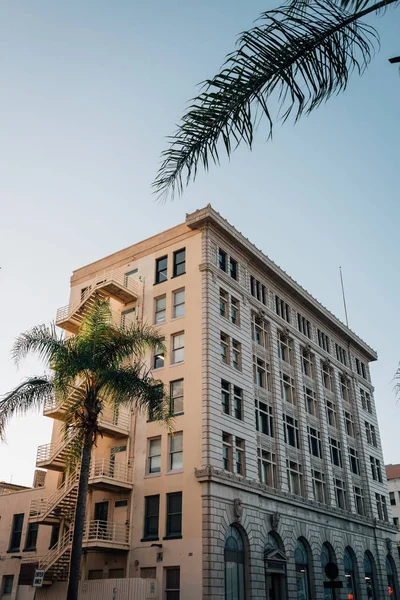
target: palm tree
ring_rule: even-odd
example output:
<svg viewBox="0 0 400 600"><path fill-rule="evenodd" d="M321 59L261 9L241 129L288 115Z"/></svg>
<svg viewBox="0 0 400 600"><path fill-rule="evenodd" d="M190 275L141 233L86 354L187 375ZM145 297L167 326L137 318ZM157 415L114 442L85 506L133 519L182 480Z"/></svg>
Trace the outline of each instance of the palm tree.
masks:
<svg viewBox="0 0 400 600"><path fill-rule="evenodd" d="M152 417L168 421L168 407L162 384L154 380L141 359L146 350L162 347L162 337L150 326L132 326L128 328L117 328L111 324L111 311L108 301L97 300L84 318L77 335L64 339L57 334L55 326L37 326L17 338L13 350L13 356L17 362L31 352L36 353L52 371L48 374L28 379L5 396L0 403L0 436L4 436L6 424L13 416L27 413L31 409L41 409L47 400L57 397L65 405L64 432L66 437L73 433L70 462L80 460L80 472L72 544L67 600L77 600L90 465L92 448L99 433L99 417L107 406L116 410L125 405L138 411L151 410ZM74 400L70 400L72 391Z"/></svg>
<svg viewBox="0 0 400 600"><path fill-rule="evenodd" d="M370 14L377 14L398 0L383 0L375 3L371 0L293 0L279 8L265 12L260 16L257 26L241 34L235 51L229 54L219 73L204 83L198 96L193 99L176 132L170 139L170 147L163 152L161 165L153 185L155 192L163 197L182 193L184 185L195 179L199 165L208 170L210 162L219 164L219 154L222 148L229 158L241 141L251 149L255 130L263 116L268 120L270 138L275 120L278 116L285 121L291 115L296 122L304 113L309 113L328 99L346 88L352 71L356 71L360 74L366 69L379 43L378 33L361 19Z"/></svg>

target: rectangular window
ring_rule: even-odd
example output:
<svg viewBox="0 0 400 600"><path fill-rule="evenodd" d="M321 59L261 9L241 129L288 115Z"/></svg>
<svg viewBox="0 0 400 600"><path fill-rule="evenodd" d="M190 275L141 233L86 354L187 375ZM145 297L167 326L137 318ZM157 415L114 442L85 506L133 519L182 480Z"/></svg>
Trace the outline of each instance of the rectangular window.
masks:
<svg viewBox="0 0 400 600"><path fill-rule="evenodd" d="M261 302L265 305L267 305L267 290L265 286L259 281L251 275L250 280L250 289L251 295Z"/></svg>
<svg viewBox="0 0 400 600"><path fill-rule="evenodd" d="M365 426L367 441L371 446L377 447L377 440L375 427L371 424L365 421Z"/></svg>
<svg viewBox="0 0 400 600"><path fill-rule="evenodd" d="M182 492L178 492L174 493L167 493L167 515L166 538L178 538L182 537Z"/></svg>
<svg viewBox="0 0 400 600"><path fill-rule="evenodd" d="M301 333L311 339L311 322L299 313L297 313L298 324L298 328Z"/></svg>
<svg viewBox="0 0 400 600"><path fill-rule="evenodd" d="M275 296L275 309L277 314L283 319L289 323L290 323L290 310L289 306L285 301L281 299L276 295Z"/></svg>
<svg viewBox="0 0 400 600"><path fill-rule="evenodd" d="M357 514L364 515L365 513L364 502L363 491L360 487L356 486L355 485L353 489L354 491L354 500Z"/></svg>
<svg viewBox="0 0 400 600"><path fill-rule="evenodd" d="M156 579L156 567L144 567L140 568L140 578L145 579Z"/></svg>
<svg viewBox="0 0 400 600"><path fill-rule="evenodd" d="M220 334L220 350L221 358L222 362L226 364L230 364L229 347L229 336L222 332Z"/></svg>
<svg viewBox="0 0 400 600"><path fill-rule="evenodd" d="M283 414L283 419L284 439L285 443L291 446L296 448L300 448L299 435L298 421L288 415Z"/></svg>
<svg viewBox="0 0 400 600"><path fill-rule="evenodd" d="M171 410L171 415L183 414L184 410L184 380L182 379L170 382L170 400L171 404L170 408Z"/></svg>
<svg viewBox="0 0 400 600"><path fill-rule="evenodd" d="M229 296L227 292L221 288L220 289L219 303L220 309L220 316L225 317L223 318L228 318L228 312Z"/></svg>
<svg viewBox="0 0 400 600"><path fill-rule="evenodd" d="M341 362L342 364L346 366L347 364L346 352L344 348L339 345L340 344L335 343L336 356L337 360Z"/></svg>
<svg viewBox="0 0 400 600"><path fill-rule="evenodd" d="M186 252L185 248L177 251L176 250L173 254L173 277L177 277L181 275L185 274L186 270L185 271L186 257Z"/></svg>
<svg viewBox="0 0 400 600"><path fill-rule="evenodd" d="M334 486L336 502L337 506L341 509L346 510L347 506L346 490L345 483L345 482L339 479L335 478L334 479Z"/></svg>
<svg viewBox="0 0 400 600"><path fill-rule="evenodd" d="M149 406L148 413L148 420L151 421L160 420L162 417L162 406L165 393L163 384L160 384L153 386L154 394Z"/></svg>
<svg viewBox="0 0 400 600"><path fill-rule="evenodd" d="M136 309L137 308L133 307L132 308L125 310L121 312L120 327L124 328L128 328L132 326L134 324L136 315Z"/></svg>
<svg viewBox="0 0 400 600"><path fill-rule="evenodd" d="M229 264L229 272L231 277L236 280L238 279L238 265L237 261L230 257Z"/></svg>
<svg viewBox="0 0 400 600"><path fill-rule="evenodd" d="M265 389L270 389L270 380L269 365L262 360L253 356L254 383L259 387Z"/></svg>
<svg viewBox="0 0 400 600"><path fill-rule="evenodd" d="M394 492L389 492L390 503L393 507L394 506L396 505L396 501L395 494Z"/></svg>
<svg viewBox="0 0 400 600"><path fill-rule="evenodd" d="M155 299L155 324L160 324L166 321L166 294Z"/></svg>
<svg viewBox="0 0 400 600"><path fill-rule="evenodd" d="M332 369L327 363L323 362L321 362L321 371L322 379L324 387L328 390L333 391L333 373Z"/></svg>
<svg viewBox="0 0 400 600"><path fill-rule="evenodd" d="M23 525L24 517L24 513L20 514L13 514L13 520L12 529L9 548L9 552L16 552L20 550L20 545Z"/></svg>
<svg viewBox="0 0 400 600"><path fill-rule="evenodd" d="M153 369L156 369L164 367L165 361L165 351L164 347L160 346L162 347L156 347L154 351L153 362Z"/></svg>
<svg viewBox="0 0 400 600"><path fill-rule="evenodd" d="M291 404L294 405L296 404L295 388L294 383L294 379L291 377L281 372L280 373L281 393L282 399Z"/></svg>
<svg viewBox="0 0 400 600"><path fill-rule="evenodd" d="M274 437L274 425L273 412L272 407L261 401L256 398L255 404L256 430L270 437Z"/></svg>
<svg viewBox="0 0 400 600"><path fill-rule="evenodd" d="M339 467L342 467L342 460L341 445L339 441L334 438L330 437L329 440L330 451L331 461L333 464Z"/></svg>
<svg viewBox="0 0 400 600"><path fill-rule="evenodd" d="M379 494L375 494L377 511L379 520L384 521L388 521L388 514L385 496Z"/></svg>
<svg viewBox="0 0 400 600"><path fill-rule="evenodd" d="M380 460L379 460L372 456L370 456L371 471L373 479L382 483L382 474Z"/></svg>
<svg viewBox="0 0 400 600"><path fill-rule="evenodd" d="M239 326L240 324L240 304L239 300L238 300L232 296L231 297L230 318L232 323L235 325Z"/></svg>
<svg viewBox="0 0 400 600"><path fill-rule="evenodd" d="M252 330L252 338L254 342L262 347L262 348L267 349L268 331L268 324L264 321L253 315Z"/></svg>
<svg viewBox="0 0 400 600"><path fill-rule="evenodd" d="M349 381L346 376L341 375L340 380L341 394L343 401L348 402L350 402L350 392Z"/></svg>
<svg viewBox="0 0 400 600"><path fill-rule="evenodd" d="M292 340L288 337L282 333L278 333L278 348L279 358L289 364L292 364Z"/></svg>
<svg viewBox="0 0 400 600"><path fill-rule="evenodd" d="M360 465L358 452L355 448L349 447L349 456L351 471L356 475L360 475Z"/></svg>
<svg viewBox="0 0 400 600"><path fill-rule="evenodd" d="M303 388L304 393L305 407L307 413L313 416L318 416L318 412L316 395L315 391L305 386Z"/></svg>
<svg viewBox="0 0 400 600"><path fill-rule="evenodd" d="M350 412L346 411L343 411L345 424L346 430L347 435L351 437L355 437L354 428L354 423L353 416Z"/></svg>
<svg viewBox="0 0 400 600"><path fill-rule="evenodd" d="M243 439L236 437L235 440L235 465L234 463L235 470L234 472L240 475L245 475L245 443Z"/></svg>
<svg viewBox="0 0 400 600"><path fill-rule="evenodd" d="M319 329L317 329L318 345L324 350L329 353L330 351L330 344L329 337L323 332Z"/></svg>
<svg viewBox="0 0 400 600"><path fill-rule="evenodd" d="M242 357L241 343L234 339L232 339L232 365L236 370L241 371L242 369L242 360L241 355Z"/></svg>
<svg viewBox="0 0 400 600"><path fill-rule="evenodd" d="M360 392L361 398L362 408L372 414L372 410L371 397L370 393L365 390L362 388L360 388Z"/></svg>
<svg viewBox="0 0 400 600"><path fill-rule="evenodd" d="M36 550L36 546L38 533L39 524L37 523L29 523L27 532L26 536L25 547L24 551L34 551Z"/></svg>
<svg viewBox="0 0 400 600"><path fill-rule="evenodd" d="M169 471L179 470L183 469L183 432L180 432L169 435Z"/></svg>
<svg viewBox="0 0 400 600"><path fill-rule="evenodd" d="M355 359L356 363L356 368L357 374L367 380L368 379L367 374L367 365L357 358Z"/></svg>
<svg viewBox="0 0 400 600"><path fill-rule="evenodd" d="M160 473L161 469L161 437L157 437L149 440L148 453L148 474Z"/></svg>
<svg viewBox="0 0 400 600"><path fill-rule="evenodd" d="M314 366L312 357L310 353L304 348L302 348L301 351L301 361L302 373L308 377L312 379L314 379Z"/></svg>
<svg viewBox="0 0 400 600"><path fill-rule="evenodd" d="M166 567L165 570L165 600L180 600L180 567Z"/></svg>
<svg viewBox="0 0 400 600"><path fill-rule="evenodd" d="M289 490L290 493L301 496L303 491L302 488L302 466L296 462L286 459L287 471L287 475Z"/></svg>
<svg viewBox="0 0 400 600"><path fill-rule="evenodd" d="M325 476L322 472L312 469L312 480L314 496L315 500L321 503L326 503L326 491Z"/></svg>
<svg viewBox="0 0 400 600"><path fill-rule="evenodd" d="M228 471L232 471L232 435L226 432L222 432L222 448L223 468Z"/></svg>
<svg viewBox="0 0 400 600"><path fill-rule="evenodd" d="M237 386L234 386L234 417L240 420L243 420L243 390Z"/></svg>
<svg viewBox="0 0 400 600"><path fill-rule="evenodd" d="M172 335L172 364L180 363L184 361L184 332L178 334Z"/></svg>
<svg viewBox="0 0 400 600"><path fill-rule="evenodd" d="M230 383L224 380L221 380L221 399L222 409L223 413L230 415Z"/></svg>
<svg viewBox="0 0 400 600"><path fill-rule="evenodd" d="M144 539L158 539L159 535L159 505L160 495L153 495L151 496L145 496L145 506L144 529Z"/></svg>
<svg viewBox="0 0 400 600"><path fill-rule="evenodd" d="M397 517L393 517L393 523L396 528L399 529L399 518Z"/></svg>
<svg viewBox="0 0 400 600"><path fill-rule="evenodd" d="M277 471L275 454L265 450L258 448L257 452L258 454L258 460L259 480L270 487L277 488Z"/></svg>
<svg viewBox="0 0 400 600"><path fill-rule="evenodd" d="M227 271L227 254L221 249L219 249L218 254L218 264L220 269L225 272Z"/></svg>
<svg viewBox="0 0 400 600"><path fill-rule="evenodd" d="M13 586L14 575L4 575L3 577L2 590L2 595L11 595Z"/></svg>
<svg viewBox="0 0 400 600"><path fill-rule="evenodd" d="M320 432L312 427L308 426L308 436L309 450L310 454L318 458L322 458L322 450Z"/></svg>
<svg viewBox="0 0 400 600"><path fill-rule="evenodd" d="M167 280L167 268L168 258L167 256L163 256L163 257L156 259L156 270L155 283L157 284L163 282Z"/></svg>
<svg viewBox="0 0 400 600"><path fill-rule="evenodd" d="M336 406L334 402L327 400L326 401L326 408L327 420L328 424L332 427L337 428L337 415Z"/></svg>
<svg viewBox="0 0 400 600"><path fill-rule="evenodd" d="M173 292L173 318L178 318L184 316L185 312L185 291L186 290L183 289Z"/></svg>

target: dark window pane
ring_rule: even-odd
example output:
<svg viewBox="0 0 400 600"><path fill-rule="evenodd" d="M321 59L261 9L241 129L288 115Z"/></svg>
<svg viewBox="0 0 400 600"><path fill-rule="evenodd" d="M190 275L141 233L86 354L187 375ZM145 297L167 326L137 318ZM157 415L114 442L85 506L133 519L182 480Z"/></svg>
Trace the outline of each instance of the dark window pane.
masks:
<svg viewBox="0 0 400 600"><path fill-rule="evenodd" d="M155 279L156 283L159 283L167 280L167 260L168 262L167 255L163 257L156 260L156 277Z"/></svg>
<svg viewBox="0 0 400 600"><path fill-rule="evenodd" d="M159 521L159 495L145 497L145 513L144 536L146 538L153 538L158 537Z"/></svg>
<svg viewBox="0 0 400 600"><path fill-rule="evenodd" d="M182 533L182 494L180 491L179 493L167 494L167 527L166 536L180 536Z"/></svg>
<svg viewBox="0 0 400 600"><path fill-rule="evenodd" d="M174 277L181 275L185 273L185 259L186 251L187 250L183 249L173 253L175 254L174 255L173 274Z"/></svg>

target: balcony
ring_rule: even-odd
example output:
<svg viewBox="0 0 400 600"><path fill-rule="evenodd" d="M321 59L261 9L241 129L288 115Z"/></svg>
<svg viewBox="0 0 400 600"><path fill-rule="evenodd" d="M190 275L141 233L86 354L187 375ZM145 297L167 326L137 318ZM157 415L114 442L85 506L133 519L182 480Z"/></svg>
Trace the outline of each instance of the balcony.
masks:
<svg viewBox="0 0 400 600"><path fill-rule="evenodd" d="M86 288L82 292L79 300L73 304L58 309L56 317L56 324L60 327L72 333L76 333L85 314L92 305L96 298L100 299L111 298L118 301L123 305L137 300L139 297L140 284L130 278L125 276L124 272L116 269L100 273L88 283ZM113 323L118 326L123 326L128 324L123 313L115 313L113 316Z"/></svg>
<svg viewBox="0 0 400 600"><path fill-rule="evenodd" d="M118 464L113 460L102 458L92 460L91 464L89 486L93 488L107 491L116 491L131 490L133 486L132 479L132 475L127 465L128 464Z"/></svg>
<svg viewBox="0 0 400 600"><path fill-rule="evenodd" d="M83 547L86 548L118 550L129 550L129 527L127 524L104 521L87 521L85 524L83 539Z"/></svg>
<svg viewBox="0 0 400 600"><path fill-rule="evenodd" d="M64 471L67 457L70 449L68 447L76 435L76 432L72 432L66 439L61 438L58 443L42 445L38 447L36 461L36 466L39 468L49 469L59 471Z"/></svg>

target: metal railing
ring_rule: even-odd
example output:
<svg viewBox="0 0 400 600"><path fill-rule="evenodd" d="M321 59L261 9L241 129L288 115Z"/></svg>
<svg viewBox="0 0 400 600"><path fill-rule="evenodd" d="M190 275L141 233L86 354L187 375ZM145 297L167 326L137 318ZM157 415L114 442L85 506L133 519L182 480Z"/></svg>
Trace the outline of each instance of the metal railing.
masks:
<svg viewBox="0 0 400 600"><path fill-rule="evenodd" d="M129 430L130 426L130 410L126 408L121 408L115 409L111 407L105 407L104 411L99 416L99 424L106 427L112 425L121 429ZM43 414L51 413L62 408L62 405L68 404L68 400L61 400L53 397L47 399L44 405ZM50 447L50 444L45 445Z"/></svg>
<svg viewBox="0 0 400 600"><path fill-rule="evenodd" d="M129 545L129 527L127 524L96 520L91 521L86 521L83 536L83 542L106 542L123 545Z"/></svg>
<svg viewBox="0 0 400 600"><path fill-rule="evenodd" d="M54 444L45 444L38 447L36 459L36 463L41 462L52 462L68 445L74 438L77 434L77 432L72 430L71 431L66 438L62 437L58 443Z"/></svg>
<svg viewBox="0 0 400 600"><path fill-rule="evenodd" d="M128 470L128 464L121 464L117 463L113 460L105 458L98 458L93 460L92 459L90 470L90 479L102 477L113 479L115 481L126 483L132 483L131 478L132 479Z"/></svg>
<svg viewBox="0 0 400 600"><path fill-rule="evenodd" d="M72 542L73 534L73 530L71 529L60 538L54 546L50 548L48 552L41 558L39 564L39 568L44 570L48 570L51 565L59 558Z"/></svg>
<svg viewBox="0 0 400 600"><path fill-rule="evenodd" d="M50 513L52 509L56 507L63 498L78 484L79 478L79 469L67 476L65 480L56 490L52 495L47 498L41 498L32 500L30 504L30 511L29 513L30 517L43 517Z"/></svg>

